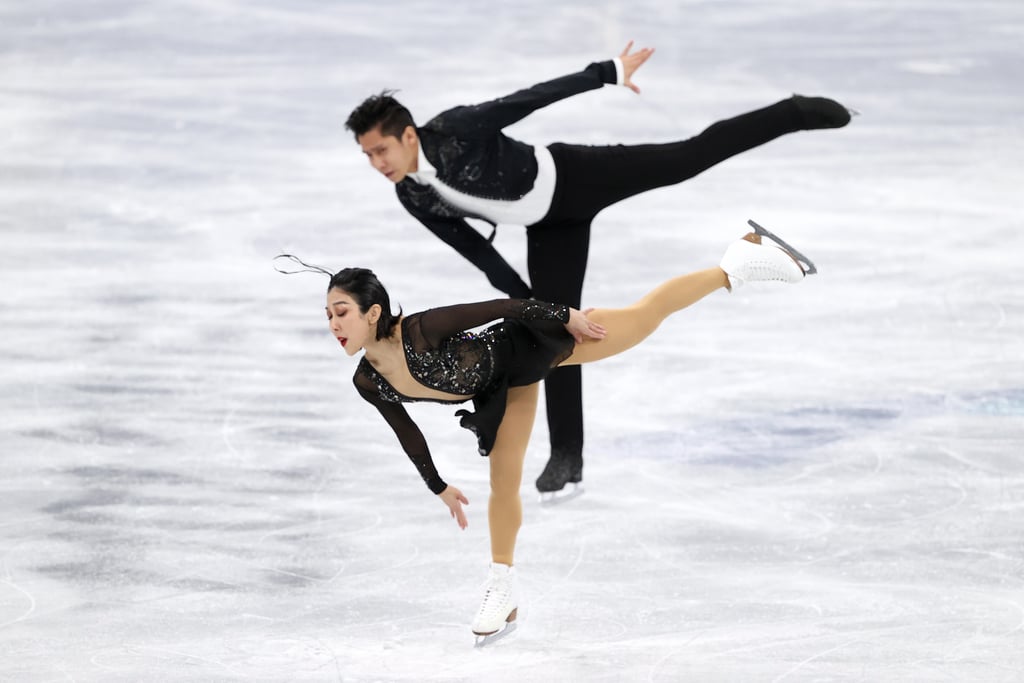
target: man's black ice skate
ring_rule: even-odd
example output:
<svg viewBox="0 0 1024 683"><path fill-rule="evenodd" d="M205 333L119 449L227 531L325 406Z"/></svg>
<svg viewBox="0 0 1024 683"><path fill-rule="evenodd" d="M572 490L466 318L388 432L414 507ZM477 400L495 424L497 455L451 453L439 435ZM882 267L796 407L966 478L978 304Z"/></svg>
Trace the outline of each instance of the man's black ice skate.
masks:
<svg viewBox="0 0 1024 683"><path fill-rule="evenodd" d="M540 501L544 504L551 504L568 501L583 493L582 480L582 455L571 456L563 454L553 453L541 474L536 481L536 486L540 494Z"/></svg>
<svg viewBox="0 0 1024 683"><path fill-rule="evenodd" d="M851 121L851 110L831 99L822 97L810 97L799 95L793 95L791 100L795 105L804 130L809 130L833 128L840 128L846 126Z"/></svg>

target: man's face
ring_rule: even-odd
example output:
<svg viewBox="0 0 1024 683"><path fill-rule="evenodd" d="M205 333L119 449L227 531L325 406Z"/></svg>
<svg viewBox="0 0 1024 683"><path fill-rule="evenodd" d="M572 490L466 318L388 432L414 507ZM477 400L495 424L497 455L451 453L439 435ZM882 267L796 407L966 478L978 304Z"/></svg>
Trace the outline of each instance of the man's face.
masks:
<svg viewBox="0 0 1024 683"><path fill-rule="evenodd" d="M407 127L400 138L381 134L380 125L362 135L358 136L357 140L373 167L394 183L400 182L409 173L417 170L418 154L418 137L412 125Z"/></svg>

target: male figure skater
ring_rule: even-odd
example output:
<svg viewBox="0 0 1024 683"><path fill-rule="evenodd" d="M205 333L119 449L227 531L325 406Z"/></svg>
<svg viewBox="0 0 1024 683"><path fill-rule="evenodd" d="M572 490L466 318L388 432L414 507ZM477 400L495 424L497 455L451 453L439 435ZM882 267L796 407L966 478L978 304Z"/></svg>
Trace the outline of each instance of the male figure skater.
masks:
<svg viewBox="0 0 1024 683"><path fill-rule="evenodd" d="M849 110L831 99L796 95L769 106L715 123L694 138L661 144L586 146L558 143L538 148L507 136L501 131L534 111L568 97L615 83L640 93L631 76L655 51L649 47L632 52L632 40L616 59L591 64L582 70L481 104L453 107L417 127L409 111L386 91L368 98L350 114L346 124L374 168L394 183L399 201L417 220L484 272L493 286L514 298L534 298L580 308L592 221L601 210L621 200L655 188L680 183L730 157L766 143L782 135L799 131L843 127L851 120ZM551 449L549 461L535 483L543 498L573 495L582 479L583 447L582 388L579 366L560 368L544 381ZM526 226L528 241L527 263L529 286L493 247L494 229L486 239L464 219L479 218L491 224L516 224Z"/></svg>

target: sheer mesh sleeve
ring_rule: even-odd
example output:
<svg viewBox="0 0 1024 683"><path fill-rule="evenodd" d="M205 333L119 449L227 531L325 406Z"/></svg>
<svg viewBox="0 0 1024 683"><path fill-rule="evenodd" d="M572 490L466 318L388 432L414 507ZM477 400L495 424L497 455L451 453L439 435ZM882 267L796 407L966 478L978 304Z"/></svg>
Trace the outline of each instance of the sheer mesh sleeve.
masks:
<svg viewBox="0 0 1024 683"><path fill-rule="evenodd" d="M410 193L417 191L414 183L399 183L396 187L396 192L401 203L408 211L433 233L483 272L494 287L512 297L529 297L531 293L530 289L518 274L497 251L491 242L471 226L461 217L440 217L419 209L415 202L411 200Z"/></svg>
<svg viewBox="0 0 1024 683"><path fill-rule="evenodd" d="M569 306L524 299L498 299L490 301L441 307L428 310L418 315L418 329L412 331L418 333L420 339L405 339L407 343L412 343L417 350L421 350L425 347L436 348L444 339L456 334L491 322L508 318L526 321L556 321L564 324L569 321Z"/></svg>
<svg viewBox="0 0 1024 683"><path fill-rule="evenodd" d="M402 404L385 401L381 396L377 385L361 370L362 362L354 375L353 382L360 395L377 409L396 435L403 449L418 471L430 490L435 494L439 494L447 488L447 484L441 479L432 460L427 443L420 429L411 418Z"/></svg>

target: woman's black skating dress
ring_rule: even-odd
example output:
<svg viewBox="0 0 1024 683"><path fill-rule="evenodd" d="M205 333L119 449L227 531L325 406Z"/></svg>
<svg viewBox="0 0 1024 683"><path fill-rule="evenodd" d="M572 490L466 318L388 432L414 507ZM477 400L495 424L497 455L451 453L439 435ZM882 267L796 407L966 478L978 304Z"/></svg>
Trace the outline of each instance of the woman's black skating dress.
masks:
<svg viewBox="0 0 1024 683"><path fill-rule="evenodd" d="M480 455L490 454L505 410L508 387L528 385L543 380L551 370L571 355L575 342L564 326L569 320L568 306L521 299L500 299L492 301L436 308L406 316L400 321L404 354L412 377L424 386L466 398L452 401L411 397L399 394L364 356L357 367L353 381L361 396L375 406L394 431L405 451L432 492L441 493L447 486L436 470L424 437L401 403L423 401L454 404L472 400L476 411L458 410L462 425L477 436ZM467 330L501 319L505 320L476 334Z"/></svg>

